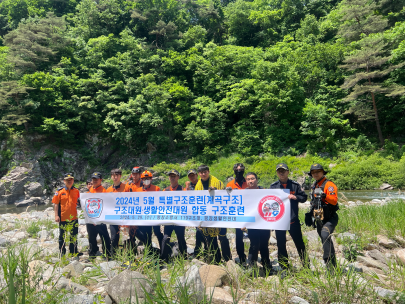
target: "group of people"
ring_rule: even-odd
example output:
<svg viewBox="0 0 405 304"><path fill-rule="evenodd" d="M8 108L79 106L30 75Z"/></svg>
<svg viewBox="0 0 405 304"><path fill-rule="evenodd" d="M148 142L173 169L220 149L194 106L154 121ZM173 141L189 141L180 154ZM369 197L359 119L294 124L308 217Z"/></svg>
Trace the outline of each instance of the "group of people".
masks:
<svg viewBox="0 0 405 304"><path fill-rule="evenodd" d="M323 245L323 259L328 267L336 267L335 251L331 236L338 222L337 186L326 178L326 170L319 164L313 164L308 174L315 180L311 187L311 209L308 213L311 222L306 225L313 225L317 230ZM187 172L188 180L183 188L179 183L180 173L174 169L167 173L171 184L162 191L221 190L225 188L228 192L240 189L265 189L258 185L258 178L255 172L245 173L245 166L241 163L236 163L233 168L235 178L226 185L211 174L208 165L200 165L197 170L192 169ZM78 256L77 241L78 227L77 210L80 194L78 189L73 186L74 178L72 173L66 173L63 180L65 186L58 189L53 197L55 220L60 225L59 248L62 255L66 254L65 242L67 230L66 225L70 224L73 228L69 230L70 235L69 250L73 256ZM286 189L290 191L288 196L291 205L290 226L289 232L296 247L303 266L309 268L309 260L303 238L299 216L299 203L307 202L307 195L298 182L289 179L289 167L284 163L280 163L275 167L278 180L270 185L269 189ZM161 226L130 226L128 245L133 248L137 239L151 249L153 232L157 238L160 248L157 253L162 261L168 261L171 255L172 247L170 240L173 231L176 233L179 251L182 257L187 257L187 247L185 237L185 226L165 225L162 232ZM268 273L272 270L268 245L270 237L270 229L248 229L241 227L236 229L235 244L240 263L249 266L256 266L259 251L263 267ZM93 173L87 183L88 192L93 193L116 192L134 192L161 191L159 187L152 184L152 173L148 171L142 171L140 167L133 167L130 179L126 184L121 181L122 172L119 168L111 170L112 185L106 189L102 186L102 174L98 172ZM193 257L209 256L213 262L218 263L232 259L229 240L227 236L227 228L211 228L197 227L195 238L196 239ZM120 227L116 225L110 225L110 234L105 224L86 224L89 241L89 257L95 257L100 254L97 242L97 235L101 237L104 256L112 259L119 249ZM290 266L286 245L286 231L275 230L278 250L278 260L280 267L287 270ZM246 231L250 241L248 256L245 254L243 238ZM314 212L318 212L321 204L322 217L316 216Z"/></svg>

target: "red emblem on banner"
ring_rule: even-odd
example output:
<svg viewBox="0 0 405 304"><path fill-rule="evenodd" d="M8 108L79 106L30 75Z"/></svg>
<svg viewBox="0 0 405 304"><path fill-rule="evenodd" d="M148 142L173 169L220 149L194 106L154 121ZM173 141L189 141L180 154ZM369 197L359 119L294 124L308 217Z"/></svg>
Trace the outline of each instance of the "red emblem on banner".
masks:
<svg viewBox="0 0 405 304"><path fill-rule="evenodd" d="M266 196L260 200L259 204L258 205L258 211L261 217L265 220L269 222L275 222L282 218L285 212L285 206L283 202L279 197L269 195L271 196Z"/></svg>

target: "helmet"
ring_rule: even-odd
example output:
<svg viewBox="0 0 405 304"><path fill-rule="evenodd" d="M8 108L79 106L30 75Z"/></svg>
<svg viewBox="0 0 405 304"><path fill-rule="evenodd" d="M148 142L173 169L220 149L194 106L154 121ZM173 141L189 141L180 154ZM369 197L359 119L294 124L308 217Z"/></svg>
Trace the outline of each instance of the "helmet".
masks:
<svg viewBox="0 0 405 304"><path fill-rule="evenodd" d="M141 168L139 167L135 167L132 169L132 173L141 173Z"/></svg>
<svg viewBox="0 0 405 304"><path fill-rule="evenodd" d="M146 178L152 178L152 176L153 176L151 172L148 171L144 171L141 175L141 179Z"/></svg>

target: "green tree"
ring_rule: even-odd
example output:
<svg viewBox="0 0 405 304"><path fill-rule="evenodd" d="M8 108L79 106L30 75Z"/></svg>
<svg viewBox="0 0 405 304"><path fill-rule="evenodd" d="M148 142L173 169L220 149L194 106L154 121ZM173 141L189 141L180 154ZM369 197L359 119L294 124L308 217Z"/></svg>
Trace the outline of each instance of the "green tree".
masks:
<svg viewBox="0 0 405 304"><path fill-rule="evenodd" d="M30 118L27 112L27 108L34 106L33 101L27 98L26 99L28 91L33 88L31 88L22 84L17 81L9 81L1 83L0 92L0 108L1 118L0 123L8 126L17 125L24 125L27 132L28 130L28 122Z"/></svg>
<svg viewBox="0 0 405 304"><path fill-rule="evenodd" d="M4 43L9 49L9 56L8 61L13 63L18 70L22 73L35 71L37 68L42 69L46 67L48 63L53 63L55 56L60 49L67 44L61 32L65 29L65 21L63 17L57 17L52 13L48 13L46 18L35 20L28 20L27 23L21 23L16 30L13 30L4 37Z"/></svg>
<svg viewBox="0 0 405 304"><path fill-rule="evenodd" d="M343 0L340 12L342 25L339 30L338 34L349 41L355 41L360 39L361 34L368 35L381 32L387 27L388 22L383 16L375 14L375 13L379 7L375 1L363 0Z"/></svg>
<svg viewBox="0 0 405 304"><path fill-rule="evenodd" d="M404 87L397 85L384 86L383 82L376 82L390 73L394 70L400 68L405 65L405 62L395 65L385 65L391 60L392 55L385 56L387 43L385 43L383 35L374 35L362 39L359 43L360 49L356 51L352 54L346 57L344 64L340 67L354 73L347 78L341 88L351 89L351 93L344 99L347 101L355 101L352 109L356 114L361 113L363 119L369 119L373 117L360 105L364 102L371 102L372 104L378 135L381 146L384 145L384 138L381 129L377 106L376 95L381 94L388 96L395 96L400 94L404 91Z"/></svg>

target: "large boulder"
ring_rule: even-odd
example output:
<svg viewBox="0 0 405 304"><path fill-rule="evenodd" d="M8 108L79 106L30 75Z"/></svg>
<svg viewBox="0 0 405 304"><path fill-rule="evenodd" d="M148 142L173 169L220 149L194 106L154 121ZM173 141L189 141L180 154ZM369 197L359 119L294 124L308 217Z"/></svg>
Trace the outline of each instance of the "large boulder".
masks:
<svg viewBox="0 0 405 304"><path fill-rule="evenodd" d="M214 304L231 304L235 303L233 298L228 292L221 288L215 287L210 287L206 289L206 294L207 300Z"/></svg>
<svg viewBox="0 0 405 304"><path fill-rule="evenodd" d="M145 276L138 272L129 270L125 270L116 276L108 283L106 288L107 292L111 299L117 303L124 302L130 300L131 303L136 302L137 298L140 299L145 299L145 292L149 294L152 292L152 288L149 282Z"/></svg>
<svg viewBox="0 0 405 304"><path fill-rule="evenodd" d="M99 266L104 274L110 279L111 279L117 275L118 274L118 270L120 266L120 264L115 261L110 261L108 262L104 262L99 264Z"/></svg>
<svg viewBox="0 0 405 304"><path fill-rule="evenodd" d="M399 262L403 264L405 267L405 249L400 249L402 250L397 251L395 255L398 261Z"/></svg>
<svg viewBox="0 0 405 304"><path fill-rule="evenodd" d="M66 273L66 277L68 278L73 277L78 277L82 274L84 270L84 266L79 262L77 261L75 261L70 264L64 267L63 269L63 273Z"/></svg>
<svg viewBox="0 0 405 304"><path fill-rule="evenodd" d="M236 288L239 281L239 276L242 275L243 275L243 271L240 266L236 264L233 260L229 260L226 264L226 269L231 277L233 284L234 288L235 286Z"/></svg>
<svg viewBox="0 0 405 304"><path fill-rule="evenodd" d="M223 268L219 266L213 265L203 265L199 270L200 276L205 288L210 287L219 287L225 284L228 285L231 281L231 279L227 271Z"/></svg>
<svg viewBox="0 0 405 304"><path fill-rule="evenodd" d="M70 280L66 279L65 277L61 277L58 281L55 287L57 290L61 290L64 289L64 290L73 292L75 294L87 294L87 295L91 294L90 290L83 286L79 284L75 283Z"/></svg>
<svg viewBox="0 0 405 304"><path fill-rule="evenodd" d="M386 265L388 265L387 259L379 250L375 249L374 249L368 252L368 254L369 256L378 261Z"/></svg>
<svg viewBox="0 0 405 304"><path fill-rule="evenodd" d="M383 183L379 188L381 190L392 190L394 189L391 185L387 183Z"/></svg>
<svg viewBox="0 0 405 304"><path fill-rule="evenodd" d="M312 230L307 232L306 232L303 234L307 237L309 245L315 246L319 244L320 244L320 238L317 232L317 230Z"/></svg>
<svg viewBox="0 0 405 304"><path fill-rule="evenodd" d="M184 276L177 278L177 284L179 289L186 289L189 296L189 303L199 303L203 301L204 297L204 288L199 271L199 267L196 265L192 265L187 271Z"/></svg>
<svg viewBox="0 0 405 304"><path fill-rule="evenodd" d="M24 185L24 189L26 198L37 197L39 197L43 195L43 189L41 184L37 182L31 182Z"/></svg>
<svg viewBox="0 0 405 304"><path fill-rule="evenodd" d="M365 265L366 266L375 268L383 270L388 270L388 267L384 264L372 258L364 256L358 256L357 259L357 261Z"/></svg>
<svg viewBox="0 0 405 304"><path fill-rule="evenodd" d="M10 245L10 241L4 238L0 237L0 247L5 247L9 245Z"/></svg>
<svg viewBox="0 0 405 304"><path fill-rule="evenodd" d="M397 246L396 242L392 240L387 238L386 236L381 235L377 235L377 240L380 246L384 247L388 249L392 249L396 247L398 247Z"/></svg>
<svg viewBox="0 0 405 304"><path fill-rule="evenodd" d="M74 295L66 295L65 300L62 302L65 304L97 304L102 303L98 300L98 296L94 295L76 295L72 294Z"/></svg>
<svg viewBox="0 0 405 304"><path fill-rule="evenodd" d="M293 304L309 304L309 302L308 302L304 299L301 298L297 296L293 296L289 301L288 303Z"/></svg>

